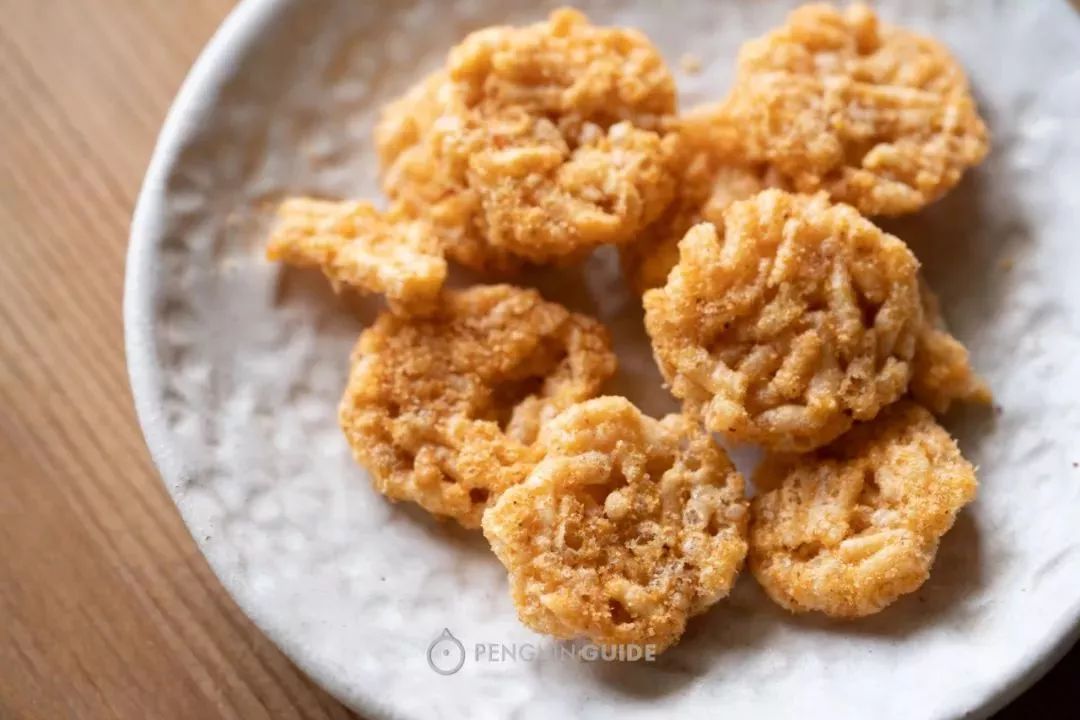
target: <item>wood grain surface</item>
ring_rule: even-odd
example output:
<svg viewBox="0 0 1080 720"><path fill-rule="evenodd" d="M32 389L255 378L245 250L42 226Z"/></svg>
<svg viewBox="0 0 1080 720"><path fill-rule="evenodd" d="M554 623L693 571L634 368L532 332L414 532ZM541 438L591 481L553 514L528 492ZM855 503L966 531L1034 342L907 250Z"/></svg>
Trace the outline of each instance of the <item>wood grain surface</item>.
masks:
<svg viewBox="0 0 1080 720"><path fill-rule="evenodd" d="M4 475L0 513L0 718L345 718L353 716L301 674L237 609L208 568L157 477L136 424L123 357L121 302L125 250L132 208L162 119L190 64L232 5L228 0L4 0L0 33L0 224L4 233L0 266L0 334L3 344L0 377L0 466Z"/></svg>
<svg viewBox="0 0 1080 720"><path fill-rule="evenodd" d="M186 71L233 3L227 0L0 0L0 224L3 240L0 273L0 719L36 718L195 718L348 718L353 716L300 673L235 607L200 555L158 479L135 421L123 357L121 302L124 259L133 204L164 114ZM1007 714L1021 717L1075 707L1080 654L1076 652Z"/></svg>

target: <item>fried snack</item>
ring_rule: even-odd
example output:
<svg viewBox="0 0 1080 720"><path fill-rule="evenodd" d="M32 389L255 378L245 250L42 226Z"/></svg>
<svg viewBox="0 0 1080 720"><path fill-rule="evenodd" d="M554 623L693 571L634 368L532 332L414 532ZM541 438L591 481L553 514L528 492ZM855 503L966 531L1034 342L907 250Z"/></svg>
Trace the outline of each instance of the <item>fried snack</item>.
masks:
<svg viewBox="0 0 1080 720"><path fill-rule="evenodd" d="M925 283L921 281L920 286L924 317L924 324L917 337L910 390L915 400L937 414L945 414L955 401L985 405L991 403L993 398L989 386L972 368L968 351L948 330L941 314L938 299Z"/></svg>
<svg viewBox="0 0 1080 720"><path fill-rule="evenodd" d="M904 400L886 410L873 422L859 426L833 444L808 455L768 455L753 478L761 493L753 500L749 564L754 575L772 599L792 612L818 611L834 617L852 618L877 613L901 596L919 588L927 578L942 535L951 528L960 509L974 498L977 485L974 467L962 457L956 443L925 409Z"/></svg>
<svg viewBox="0 0 1080 720"><path fill-rule="evenodd" d="M605 329L594 320L542 299L536 291L503 285L444 292L433 315L416 319L384 312L362 335L354 352L350 378L339 412L340 423L358 462L368 468L377 489L393 500L412 500L433 514L452 517L466 527L479 527L482 511L506 488L524 478L537 460L536 440L540 426L568 406L596 395L604 381L613 374L616 362Z"/></svg>
<svg viewBox="0 0 1080 720"><path fill-rule="evenodd" d="M769 189L749 199L730 204L720 226L704 223L694 226L680 243L680 258L664 287L648 291L644 296L645 322L661 372L687 412L702 417L706 427L736 442L754 442L773 450L806 451L829 442L848 429L855 420L868 420L907 391L917 334L923 322L917 283L918 262L902 241L880 230L847 205L831 205L824 193L809 197Z"/></svg>
<svg viewBox="0 0 1080 720"><path fill-rule="evenodd" d="M336 202L297 197L285 200L278 209L279 222L265 251L268 259L295 265L320 267L336 290L348 287L367 293L383 293L394 311L410 314L419 314L431 311L446 278L447 266L430 227L426 222L409 220L396 211L381 213L368 203L354 201Z"/></svg>
<svg viewBox="0 0 1080 720"><path fill-rule="evenodd" d="M510 575L511 593L522 622L534 630L567 639L583 636L601 644L654 644L659 653L681 637L689 617L702 612L728 594L746 555L747 510L743 481L723 451L694 423L676 414L658 421L643 415L624 397L601 397L575 406L560 414L541 434L547 453L525 482L507 490L483 516L484 534Z"/></svg>
<svg viewBox="0 0 1080 720"><path fill-rule="evenodd" d="M450 258L470 268L488 272L510 272L523 263L567 262L602 244L627 242L664 211L674 192L673 164L678 141L659 132L662 118L675 110L675 82L659 54L642 33L626 29L593 27L581 13L566 9L553 12L548 21L523 27L496 26L472 34L450 52L446 66L386 108L375 133L386 193L413 213L432 222Z"/></svg>
<svg viewBox="0 0 1080 720"><path fill-rule="evenodd" d="M463 266L488 274L510 276L525 262L504 248L496 247L488 241L478 192L468 181L468 160L482 134L481 129L473 129L466 140L455 140L454 136L464 136L464 124L458 117L467 114L466 109L455 96L454 87L443 71L431 75L399 99L386 106L375 129L375 144L379 155L383 190L411 216L424 218L431 224L446 256ZM435 124L444 115L447 119Z"/></svg>
<svg viewBox="0 0 1080 720"><path fill-rule="evenodd" d="M737 78L726 107L742 130L750 157L772 164L799 192L827 191L834 200L850 203L866 215L895 215L917 211L955 186L966 169L979 163L988 151L988 133L976 109L963 69L944 47L932 39L880 22L865 5L852 5L844 13L825 5L808 5L791 12L786 26L745 44L739 54Z"/></svg>
<svg viewBox="0 0 1080 720"><path fill-rule="evenodd" d="M675 199L658 219L647 227L637 240L620 248L623 271L631 287L640 294L651 288L663 285L672 267L678 262L678 242L693 225L703 221L722 223L722 213L732 202L747 198L766 188L779 186L779 180L769 166L745 161L737 129L720 105L710 105L695 109L671 122L672 129L681 139Z"/></svg>

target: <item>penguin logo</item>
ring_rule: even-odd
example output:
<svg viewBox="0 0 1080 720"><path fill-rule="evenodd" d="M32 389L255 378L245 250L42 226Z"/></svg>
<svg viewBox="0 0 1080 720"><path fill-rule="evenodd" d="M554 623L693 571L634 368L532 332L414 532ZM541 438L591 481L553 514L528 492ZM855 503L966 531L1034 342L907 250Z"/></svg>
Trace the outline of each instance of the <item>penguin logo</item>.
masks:
<svg viewBox="0 0 1080 720"><path fill-rule="evenodd" d="M464 645L445 628L441 634L430 644L427 654L428 663L432 670L442 675L451 675L459 671L464 664L466 656Z"/></svg>

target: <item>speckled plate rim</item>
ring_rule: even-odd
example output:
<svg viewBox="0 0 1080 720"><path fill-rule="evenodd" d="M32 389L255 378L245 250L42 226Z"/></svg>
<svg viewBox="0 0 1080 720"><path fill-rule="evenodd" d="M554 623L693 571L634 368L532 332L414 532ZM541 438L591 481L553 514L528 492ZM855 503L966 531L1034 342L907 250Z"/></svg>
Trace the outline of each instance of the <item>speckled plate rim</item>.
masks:
<svg viewBox="0 0 1080 720"><path fill-rule="evenodd" d="M191 139L204 118L212 112L222 88L237 70L238 59L248 53L289 0L241 0L226 18L194 63L169 111L157 141L138 197L132 223L126 263L123 303L126 360L137 416L150 454L169 493L190 529L189 511L182 491L186 470L182 456L170 439L161 410L163 369L154 350L154 311L159 294L158 277L155 271L166 229L167 184L184 147ZM223 586L245 613L300 669L340 700L372 720L399 717L394 709L363 693L341 673L323 663L290 628L278 624L256 604L244 601L243 596L207 557ZM1019 670L1002 679L997 691L976 699L964 716L987 716L999 710L1031 686L1067 653L1080 637L1080 596L1076 598L1071 611L1046 634L1047 641L1029 651L1014 666ZM206 555L203 541L193 535L198 546Z"/></svg>
<svg viewBox="0 0 1080 720"><path fill-rule="evenodd" d="M204 117L211 113L223 87L234 74L240 58L256 44L267 27L289 0L241 0L218 28L189 71L168 112L154 148L137 200L131 226L125 270L123 313L126 362L138 421L148 448L162 480L190 531L191 520L182 490L187 471L180 451L171 441L161 409L164 370L156 354L154 338L154 312L160 292L156 267L166 230L167 183L184 148L196 132ZM342 702L371 720L398 717L394 710L357 691L344 674L322 664L290 628L278 625L257 604L244 601L243 593L237 592L206 552L204 540L192 535L223 587L252 622L307 675Z"/></svg>

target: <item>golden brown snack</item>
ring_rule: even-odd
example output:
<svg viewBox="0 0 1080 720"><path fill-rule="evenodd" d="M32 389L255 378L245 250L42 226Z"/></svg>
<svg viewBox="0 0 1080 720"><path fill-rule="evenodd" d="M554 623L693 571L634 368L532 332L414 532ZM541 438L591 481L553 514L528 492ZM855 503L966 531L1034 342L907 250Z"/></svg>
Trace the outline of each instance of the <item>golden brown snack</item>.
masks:
<svg viewBox="0 0 1080 720"><path fill-rule="evenodd" d="M487 241L478 192L468 183L467 170L468 158L475 149L480 132L473 131L470 138L456 143L452 135L461 135L465 124L457 117L466 114L466 109L456 97L444 70L428 77L399 99L386 106L375 129L375 144L379 155L383 190L411 216L422 217L430 222L447 257L471 269L492 274L506 275L518 270L524 261L504 249L493 246ZM436 125L441 116L447 119Z"/></svg>
<svg viewBox="0 0 1080 720"><path fill-rule="evenodd" d="M830 204L824 193L808 197L771 189L729 206L719 227L705 222L693 227L680 243L680 260L663 286L644 295L645 323L660 368L671 389L691 414L701 415L707 428L737 442L754 442L774 450L799 451L812 449L833 440L858 420L868 420L907 391L917 332L923 323L917 280L918 262L902 241L878 229L849 206Z"/></svg>
<svg viewBox="0 0 1080 720"><path fill-rule="evenodd" d="M663 117L675 111L676 91L673 76L655 46L642 32L628 28L592 26L582 12L564 7L551 13L547 21L522 27L496 26L473 33L449 53L448 72L453 80L465 84L470 105L494 114L507 107L518 107L532 115L557 118L561 131L577 136L590 123L606 127L626 119L643 128L656 128Z"/></svg>
<svg viewBox="0 0 1080 720"><path fill-rule="evenodd" d="M383 293L393 310L406 313L422 313L431 311L446 278L447 266L431 228L426 222L407 219L394 210L383 214L366 202L349 201L337 202L298 197L286 199L278 209L279 222L270 239L266 252L268 259L299 266L316 266L321 268L336 290L345 286L367 293Z"/></svg>
<svg viewBox="0 0 1080 720"><path fill-rule="evenodd" d="M677 139L659 134L661 119L675 110L675 82L659 54L642 33L627 29L594 27L577 11L559 9L546 22L520 27L495 26L472 34L450 52L447 65L386 109L375 133L386 193L413 214L427 218L436 228L451 260L481 271L508 272L523 264L569 261L600 244L627 242L664 210L675 190L670 166L677 152Z"/></svg>
<svg viewBox="0 0 1080 720"><path fill-rule="evenodd" d="M968 350L948 330L941 314L938 299L925 283L921 281L920 286L924 317L924 323L917 339L910 390L913 397L921 404L938 414L945 414L955 401L988 405L993 399L989 386L972 368Z"/></svg>
<svg viewBox="0 0 1080 720"><path fill-rule="evenodd" d="M800 192L827 191L836 200L846 202L868 215L894 215L916 211L945 193L958 182L964 171L982 160L988 149L988 132L978 114L963 70L946 49L935 40L881 22L865 5L853 5L843 12L826 5L807 5L792 12L785 26L747 44L740 51L736 81L726 107L742 130L750 157L770 163Z"/></svg>
<svg viewBox="0 0 1080 720"><path fill-rule="evenodd" d="M760 494L753 500L749 564L755 577L774 601L793 612L819 611L831 616L850 618L877 613L902 595L917 590L928 577L940 539L952 526L959 510L974 498L977 485L974 467L963 458L955 442L924 408L905 401L892 406L870 423L858 426L834 444L807 455L768 455L753 477Z"/></svg>
<svg viewBox="0 0 1080 720"><path fill-rule="evenodd" d="M723 451L694 423L676 414L658 421L643 415L624 397L602 397L570 407L543 430L541 442L547 453L525 482L507 490L483 516L483 531L510 575L511 593L522 622L534 630L566 639L583 636L602 644L654 644L660 652L681 637L689 617L702 612L728 594L746 554L747 507L743 481Z"/></svg>
<svg viewBox="0 0 1080 720"><path fill-rule="evenodd" d="M568 406L596 395L604 381L613 374L616 362L605 329L593 319L572 313L558 304L544 301L536 291L500 285L443 292L434 315L410 319L386 312L362 335L354 352L352 371L339 411L340 423L359 463L367 467L378 490L392 499L413 501L435 514L452 517L466 527L478 527L483 509L507 487L523 479L538 458L534 444L541 425Z"/></svg>
<svg viewBox="0 0 1080 720"><path fill-rule="evenodd" d="M721 105L710 105L694 109L671 122L671 130L680 137L681 158L678 164L675 198L664 213L644 230L637 240L620 248L623 271L633 289L640 294L651 288L663 285L671 268L678 262L678 243L692 226L702 221L722 223L722 212L734 201L747 198L766 188L779 186L779 179L767 165L745 161L737 130Z"/></svg>

